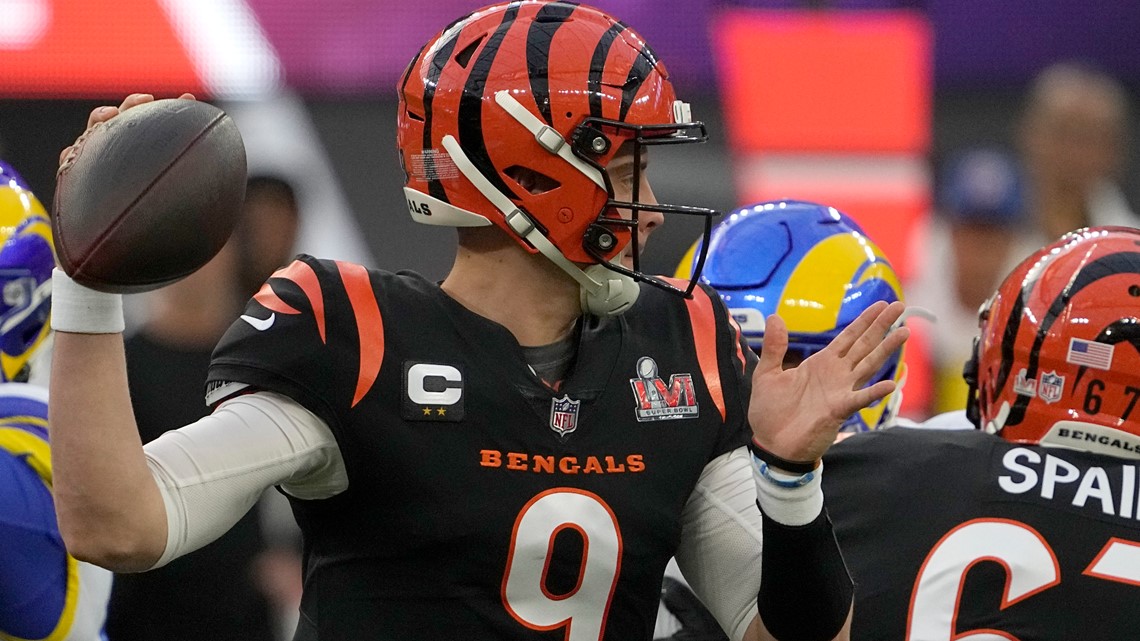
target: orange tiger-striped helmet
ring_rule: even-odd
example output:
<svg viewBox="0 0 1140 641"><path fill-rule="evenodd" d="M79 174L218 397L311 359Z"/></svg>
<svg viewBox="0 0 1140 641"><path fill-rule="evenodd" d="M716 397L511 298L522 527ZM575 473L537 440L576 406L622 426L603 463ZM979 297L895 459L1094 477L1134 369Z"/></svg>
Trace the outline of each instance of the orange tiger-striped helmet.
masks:
<svg viewBox="0 0 1140 641"><path fill-rule="evenodd" d="M1140 229L1119 227L1096 227L1073 232L1033 254L1012 271L991 299L979 310L981 332L976 342L975 355L963 373L972 388L966 413L977 425L1010 441L1045 444L1099 452L1127 458L1140 458L1140 328Z"/></svg>
<svg viewBox="0 0 1140 641"><path fill-rule="evenodd" d="M523 0L483 8L453 23L426 44L404 73L399 86L398 145L405 174L405 193L410 214L419 222L447 226L499 225L528 251L542 253L582 284L584 311L599 314L619 314L635 301L639 281L685 294L669 284L640 272L636 229L639 210L706 216L706 235L715 211L701 208L638 202L642 148L647 145L701 142L708 138L703 124L691 121L688 104L677 101L666 69L640 35L616 19L596 9L570 2ZM635 153L632 201L617 201L605 168L627 142ZM519 169L541 178L541 188L519 184ZM618 264L623 254L633 258L633 270ZM620 217L618 209L632 212L629 218Z"/></svg>

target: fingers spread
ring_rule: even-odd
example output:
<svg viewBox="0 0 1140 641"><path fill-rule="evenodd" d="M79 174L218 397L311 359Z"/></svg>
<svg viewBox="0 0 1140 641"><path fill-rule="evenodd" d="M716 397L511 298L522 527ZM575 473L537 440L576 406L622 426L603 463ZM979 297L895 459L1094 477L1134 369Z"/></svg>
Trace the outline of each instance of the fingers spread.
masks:
<svg viewBox="0 0 1140 641"><path fill-rule="evenodd" d="M885 301L876 301L867 308L832 340L828 348L836 351L837 356L844 357L856 342L872 325L878 317L888 306Z"/></svg>
<svg viewBox="0 0 1140 641"><path fill-rule="evenodd" d="M884 380L867 387L853 391L849 397L850 405L846 410L844 416L848 416L870 405L876 401L884 397L896 390L896 383L892 380Z"/></svg>
<svg viewBox="0 0 1140 641"><path fill-rule="evenodd" d="M853 342L845 355L856 362L862 361L880 344L891 331L893 325L905 309L905 305L897 301L888 305L881 306L877 312L859 334L855 336ZM869 308L858 318L861 319L873 310Z"/></svg>
<svg viewBox="0 0 1140 641"><path fill-rule="evenodd" d="M857 385L862 385L881 368L894 353L899 350L909 337L910 330L905 327L900 327L890 331L882 341L864 358L860 361L855 370Z"/></svg>

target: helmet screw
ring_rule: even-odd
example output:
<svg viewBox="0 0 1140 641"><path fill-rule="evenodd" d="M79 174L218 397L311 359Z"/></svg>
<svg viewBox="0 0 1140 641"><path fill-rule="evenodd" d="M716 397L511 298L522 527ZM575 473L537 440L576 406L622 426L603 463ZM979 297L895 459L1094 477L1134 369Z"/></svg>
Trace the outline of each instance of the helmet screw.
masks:
<svg viewBox="0 0 1140 641"><path fill-rule="evenodd" d="M613 247L616 240L612 234L606 233L602 233L597 237L596 241L599 248L605 251L607 251Z"/></svg>
<svg viewBox="0 0 1140 641"><path fill-rule="evenodd" d="M574 215L572 210L568 208L563 208L559 210L557 216L558 220L562 223L569 223L573 219Z"/></svg>
<svg viewBox="0 0 1140 641"><path fill-rule="evenodd" d="M599 135L594 137L591 143L591 147L594 152L600 154L606 151L609 146L609 141L603 136Z"/></svg>

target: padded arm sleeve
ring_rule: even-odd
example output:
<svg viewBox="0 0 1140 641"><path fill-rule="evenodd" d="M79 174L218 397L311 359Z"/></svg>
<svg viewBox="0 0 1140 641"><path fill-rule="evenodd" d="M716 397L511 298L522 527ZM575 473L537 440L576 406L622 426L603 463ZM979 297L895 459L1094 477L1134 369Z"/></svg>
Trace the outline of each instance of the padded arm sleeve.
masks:
<svg viewBox="0 0 1140 641"><path fill-rule="evenodd" d="M159 567L218 538L237 522L256 502L265 489L279 484L290 495L303 499L328 498L346 489L348 484L344 463L331 430L322 420L287 397L269 392L259 392L232 398L223 403L210 415L192 424L165 434L145 446L147 462L160 489L167 512L168 536L165 551L153 567Z"/></svg>
<svg viewBox="0 0 1140 641"><path fill-rule="evenodd" d="M756 505L756 487L753 477L750 455L746 448L740 447L709 461L682 513L682 538L676 553L678 565L695 592L733 641L740 641L757 613L757 598L761 577L762 533L762 516Z"/></svg>

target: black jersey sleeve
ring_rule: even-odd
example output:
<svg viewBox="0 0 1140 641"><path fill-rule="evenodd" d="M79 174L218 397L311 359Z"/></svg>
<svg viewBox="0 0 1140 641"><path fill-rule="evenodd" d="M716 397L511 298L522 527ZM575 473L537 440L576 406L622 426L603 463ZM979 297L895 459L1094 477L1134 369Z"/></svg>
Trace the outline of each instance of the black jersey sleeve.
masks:
<svg viewBox="0 0 1140 641"><path fill-rule="evenodd" d="M214 405L226 398L226 389L233 383L240 383L252 388L280 393L293 399L327 422L335 430L339 423L339 414L352 406L359 395L361 385L374 380L379 368L379 358L370 358L378 340L382 347L382 337L369 336L378 325L380 312L368 271L359 265L318 259L302 254L292 263L274 273L246 306L244 312L228 329L214 351L207 378L207 403Z"/></svg>

